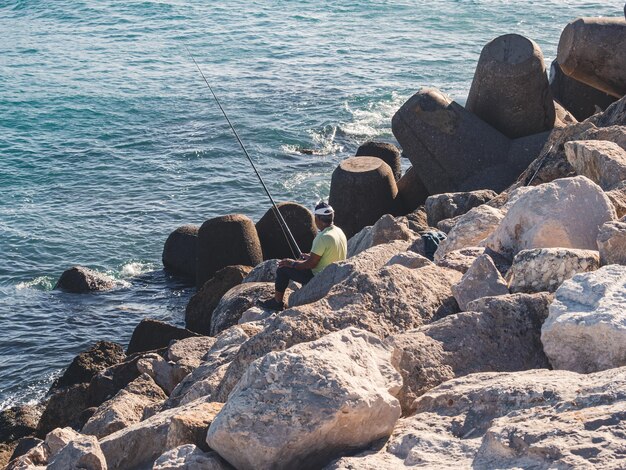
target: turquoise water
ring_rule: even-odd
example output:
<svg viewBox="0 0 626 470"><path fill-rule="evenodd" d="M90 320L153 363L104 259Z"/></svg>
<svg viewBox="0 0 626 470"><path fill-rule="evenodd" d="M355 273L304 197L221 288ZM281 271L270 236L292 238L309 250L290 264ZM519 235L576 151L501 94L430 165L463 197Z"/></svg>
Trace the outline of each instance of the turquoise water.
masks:
<svg viewBox="0 0 626 470"><path fill-rule="evenodd" d="M257 220L269 206L184 47L189 47L211 82L277 199L311 204L328 193L330 174L339 160L354 153L359 144L372 137L391 141L390 118L398 107L422 85L436 86L464 103L481 46L498 35L513 32L531 37L542 47L547 62L555 57L559 34L566 23L577 16L622 16L623 1L410 1L152 1L0 0L0 403L0 408L40 398L56 375L76 353L100 338L127 343L135 323L147 316L183 324L184 309L192 290L160 271L160 254L167 235L178 226L237 211ZM119 289L96 295L72 295L50 290L63 270L78 263L111 274L125 282ZM313 156L297 152L299 148L315 149Z"/></svg>

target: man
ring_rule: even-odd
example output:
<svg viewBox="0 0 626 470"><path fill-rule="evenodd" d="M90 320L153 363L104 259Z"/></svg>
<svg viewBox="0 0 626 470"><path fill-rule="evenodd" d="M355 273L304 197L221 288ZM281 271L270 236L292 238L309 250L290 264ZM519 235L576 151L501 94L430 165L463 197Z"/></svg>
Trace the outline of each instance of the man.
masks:
<svg viewBox="0 0 626 470"><path fill-rule="evenodd" d="M347 251L347 241L344 232L338 227L333 224L334 218L334 209L326 203L320 201L315 208L314 213L316 226L319 231L312 244L311 252L303 255L302 260L282 259L279 263L276 275L274 298L259 302L262 307L271 310L283 310L285 306L283 301L285 291L291 279L304 285L308 283L313 277L321 272L325 267L334 262L346 259Z"/></svg>

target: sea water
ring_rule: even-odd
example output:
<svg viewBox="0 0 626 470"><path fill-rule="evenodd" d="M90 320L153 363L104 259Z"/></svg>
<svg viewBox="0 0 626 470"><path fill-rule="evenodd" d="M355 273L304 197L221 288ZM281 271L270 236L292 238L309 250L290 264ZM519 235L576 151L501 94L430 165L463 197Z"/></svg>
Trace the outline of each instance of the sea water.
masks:
<svg viewBox="0 0 626 470"><path fill-rule="evenodd" d="M270 206L186 50L192 53L210 81L277 200L293 200L308 206L328 195L330 175L337 164L368 139L392 140L390 117L421 86L436 86L464 104L481 47L500 34L519 33L538 42L548 64L554 59L561 29L577 16L622 16L623 1L385 0L341 1L149 0L0 0L0 408L41 399L52 381L77 353L101 338L126 344L135 325L145 316L183 325L185 305L194 290L162 272L160 258L165 239L176 227L229 213L243 213L257 220ZM107 293L80 295L51 290L61 273L77 263L117 277L121 286Z"/></svg>

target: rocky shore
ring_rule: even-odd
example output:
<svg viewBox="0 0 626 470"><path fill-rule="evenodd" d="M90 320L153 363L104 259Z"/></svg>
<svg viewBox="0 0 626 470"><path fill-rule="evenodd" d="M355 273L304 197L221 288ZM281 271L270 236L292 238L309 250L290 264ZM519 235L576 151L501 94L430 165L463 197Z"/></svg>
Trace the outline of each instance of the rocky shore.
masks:
<svg viewBox="0 0 626 470"><path fill-rule="evenodd" d="M101 340L76 357L39 405L14 407L0 412L0 466L9 469L242 469L555 468L626 468L626 95L626 22L624 18L580 18L565 26L549 80L542 52L534 41L514 34L497 37L483 48L465 108L434 88L419 89L394 115L391 128L402 150L390 143L368 142L336 168L332 176L330 203L336 208L336 221L349 235L349 259L329 266L304 287L291 283L286 311L269 313L255 304L272 292L278 258L292 256L270 210L256 224L244 215L230 214L176 229L167 239L163 252L164 269L198 286L186 309L186 329L147 319L138 324L127 347ZM303 251L308 251L316 231L310 211L296 203L282 203L279 208ZM111 289L116 282L77 266L63 274L56 288L77 292ZM426 234L436 231L447 234L432 254ZM400 158L408 158L413 166L402 176Z"/></svg>

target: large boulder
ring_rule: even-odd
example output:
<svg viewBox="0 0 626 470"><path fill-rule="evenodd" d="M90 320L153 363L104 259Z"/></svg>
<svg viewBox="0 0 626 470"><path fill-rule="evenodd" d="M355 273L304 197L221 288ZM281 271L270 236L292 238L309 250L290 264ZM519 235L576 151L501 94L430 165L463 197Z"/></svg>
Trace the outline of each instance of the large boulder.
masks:
<svg viewBox="0 0 626 470"><path fill-rule="evenodd" d="M399 398L405 415L411 415L416 409L415 399L446 380L476 372L505 372L550 367L540 340L541 326L548 313L549 298L546 294L531 295L519 294L482 298L470 304L473 311L452 315L415 330L390 337L387 341L394 346L393 364L403 375L403 384Z"/></svg>
<svg viewBox="0 0 626 470"><path fill-rule="evenodd" d="M604 190L610 190L622 181L626 179L626 150L622 149L619 145L613 142L595 140L597 141L570 141L565 144L565 152L568 160L579 175L585 176L597 184Z"/></svg>
<svg viewBox="0 0 626 470"><path fill-rule="evenodd" d="M177 447L166 452L157 459L151 470L232 470L232 467L221 458L217 453L213 452L206 453L193 444L187 444Z"/></svg>
<svg viewBox="0 0 626 470"><path fill-rule="evenodd" d="M0 412L0 443L8 443L16 441L24 437L35 435L37 428L37 424L41 415L41 407L32 405L20 405L7 408Z"/></svg>
<svg viewBox="0 0 626 470"><path fill-rule="evenodd" d="M556 292L556 298L550 306L550 313L542 329L542 342L547 356L555 369L565 369L583 373L587 373L626 365L626 299L624 295L626 288L626 266L618 265L609 265L590 273L579 274L564 283Z"/></svg>
<svg viewBox="0 0 626 470"><path fill-rule="evenodd" d="M176 341L170 344L167 353L167 359L177 367L186 372L185 375L191 372L201 364L203 358L211 349L216 342L216 338L205 336L199 337L191 337Z"/></svg>
<svg viewBox="0 0 626 470"><path fill-rule="evenodd" d="M260 242L254 223L246 216L239 214L218 217L205 221L200 228L198 234L198 244L196 268L196 287L200 288L221 269L227 266L238 265L255 266L264 260Z"/></svg>
<svg viewBox="0 0 626 470"><path fill-rule="evenodd" d="M486 246L495 251L511 258L524 249L557 247L587 249L595 249L598 229L604 222L615 219L615 210L601 188L584 176L578 176L571 178L565 178L530 188L519 188L525 190L511 206L503 220L486 241Z"/></svg>
<svg viewBox="0 0 626 470"><path fill-rule="evenodd" d="M437 261L437 265L443 267L459 271L463 274L467 272L478 256L482 255L485 251L485 247L468 247L451 251Z"/></svg>
<svg viewBox="0 0 626 470"><path fill-rule="evenodd" d="M556 117L552 94L549 85L542 51L535 42L517 34L507 34L492 40L482 49L467 100L465 108L510 138L523 137L552 129Z"/></svg>
<svg viewBox="0 0 626 470"><path fill-rule="evenodd" d="M226 292L216 307L212 315L210 327L210 335L215 336L226 329L237 324L243 313L250 308L257 304L260 299L272 297L274 293L275 288L273 283L263 282L265 283L247 283L236 286Z"/></svg>
<svg viewBox="0 0 626 470"><path fill-rule="evenodd" d="M418 236L410 227L407 217L396 217L386 214L381 217L374 225L365 227L360 231L348 240L347 251L347 256L352 257L374 246L389 243L395 240L412 240Z"/></svg>
<svg viewBox="0 0 626 470"><path fill-rule="evenodd" d="M53 456L49 460L47 470L107 470L106 460L95 437L91 436L79 436L68 443Z"/></svg>
<svg viewBox="0 0 626 470"><path fill-rule="evenodd" d="M516 293L522 292L531 293L544 291L553 292L566 280L578 273L597 270L600 265L599 253L594 250L588 250L557 248L538 248L536 249L522 250L515 257L507 276L511 292Z"/></svg>
<svg viewBox="0 0 626 470"><path fill-rule="evenodd" d="M276 278L276 272L278 268L278 264L280 260L276 259L271 259L262 262L253 268L243 279L242 283L255 282L274 282Z"/></svg>
<svg viewBox="0 0 626 470"><path fill-rule="evenodd" d="M298 345L286 351L269 354L249 367L222 410L211 424L207 436L207 444L238 469L262 469L319 468L345 452L364 448L373 441L389 436L401 412L399 402L395 397L401 385L401 377L391 364L391 349L370 333L354 328L348 328L310 343Z"/></svg>
<svg viewBox="0 0 626 470"><path fill-rule="evenodd" d="M212 315L215 308L225 293L234 287L242 283L245 277L250 273L252 268L248 266L237 265L224 267L215 273L213 277L209 280L191 297L185 311L185 326L190 330L202 334L209 334Z"/></svg>
<svg viewBox="0 0 626 470"><path fill-rule="evenodd" d="M597 240L600 256L600 260L603 265L614 264L626 265L626 217L616 221L606 222L600 229Z"/></svg>
<svg viewBox="0 0 626 470"><path fill-rule="evenodd" d="M256 224L256 228L263 253L263 260L289 258L295 258L294 251L295 247L290 247L291 242L288 241L276 214L273 208L270 208ZM285 221L298 246L303 253L308 253L310 250L317 231L313 215L307 208L299 204L290 202L277 203L278 210Z"/></svg>
<svg viewBox="0 0 626 470"><path fill-rule="evenodd" d="M171 325L161 321L150 319L143 319L135 328L132 334L127 350L127 354L133 354L139 352L149 351L167 347L171 341L196 336L197 334L189 330Z"/></svg>
<svg viewBox="0 0 626 470"><path fill-rule="evenodd" d="M425 208L428 219L428 224L435 228L440 221L462 215L466 213L471 209L486 203L498 195L492 190L476 190L476 191L456 193L446 193L434 195L427 198L425 204Z"/></svg>
<svg viewBox="0 0 626 470"><path fill-rule="evenodd" d="M196 275L196 265L198 234L199 226L188 224L180 227L173 231L168 237L164 245L162 256L162 262L165 270L179 276L194 280Z"/></svg>
<svg viewBox="0 0 626 470"><path fill-rule="evenodd" d="M109 276L91 269L80 266L75 266L63 272L63 273L55 285L55 289L59 289L72 293L83 293L109 290L115 287L115 280Z"/></svg>
<svg viewBox="0 0 626 470"><path fill-rule="evenodd" d="M486 254L482 254L476 258L467 272L464 274L459 283L452 286L452 291L461 311L465 311L469 302L482 297L497 296L508 294L509 290L506 282L499 272L490 256Z"/></svg>
<svg viewBox="0 0 626 470"><path fill-rule="evenodd" d="M361 145L360 145L356 152L355 156L365 156L376 157L384 161L392 170L395 180L398 181L401 176L401 159L400 150L394 145L390 143L374 141L368 141Z"/></svg>
<svg viewBox="0 0 626 470"><path fill-rule="evenodd" d="M626 95L620 99L607 108L607 109L594 120L595 124L599 127L616 126L622 126L626 125Z"/></svg>

